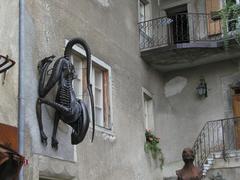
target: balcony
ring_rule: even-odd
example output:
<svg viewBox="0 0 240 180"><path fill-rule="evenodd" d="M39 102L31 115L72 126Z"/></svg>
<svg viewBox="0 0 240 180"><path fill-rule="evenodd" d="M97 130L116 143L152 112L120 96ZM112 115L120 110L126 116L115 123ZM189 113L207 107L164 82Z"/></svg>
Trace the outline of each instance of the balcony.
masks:
<svg viewBox="0 0 240 180"><path fill-rule="evenodd" d="M238 57L240 54L237 49L238 47L234 44L227 53L223 50L224 40L222 33L223 26L221 20L208 14L192 13L183 13L172 16L162 17L138 23L139 31L140 47L141 55L144 60L155 68L161 71L168 71L190 67L228 59ZM228 38L234 39L237 22L235 19L228 22Z"/></svg>

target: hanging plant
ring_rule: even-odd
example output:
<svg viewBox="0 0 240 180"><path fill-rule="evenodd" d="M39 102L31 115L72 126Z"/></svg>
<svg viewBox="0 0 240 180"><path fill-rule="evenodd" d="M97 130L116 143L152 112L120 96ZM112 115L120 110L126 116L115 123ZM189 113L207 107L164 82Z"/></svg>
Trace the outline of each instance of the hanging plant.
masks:
<svg viewBox="0 0 240 180"><path fill-rule="evenodd" d="M161 148L159 146L159 140L161 139L152 134L153 133L149 130L146 130L145 134L146 140L144 148L146 153L150 154L151 155L153 159L159 161L160 165L161 170L162 169L164 162L164 158Z"/></svg>
<svg viewBox="0 0 240 180"><path fill-rule="evenodd" d="M239 24L240 6L239 4L236 4L232 2L227 2L224 6L218 13L221 18L222 22L223 34L224 46L227 50L229 47L229 33L228 35L229 29L228 31L229 26L235 26L236 27L235 32L235 40L240 47L240 28ZM231 27L233 28L235 27Z"/></svg>

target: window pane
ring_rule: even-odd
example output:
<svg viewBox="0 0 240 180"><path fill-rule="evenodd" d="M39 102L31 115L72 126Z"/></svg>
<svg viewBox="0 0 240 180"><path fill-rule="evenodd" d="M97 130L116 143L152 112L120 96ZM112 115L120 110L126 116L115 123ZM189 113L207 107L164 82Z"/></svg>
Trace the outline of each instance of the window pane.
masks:
<svg viewBox="0 0 240 180"><path fill-rule="evenodd" d="M82 97L81 92L81 80L77 79L75 79L73 83L74 83L73 86L75 87L73 87L76 94L77 98L82 98L81 95Z"/></svg>
<svg viewBox="0 0 240 180"><path fill-rule="evenodd" d="M82 60L78 57L75 55L73 55L73 63L75 70L76 75L76 79L74 79L73 84L73 88L76 94L77 98L82 99L83 99L83 94L82 96L83 89L82 91L83 86L82 77Z"/></svg>
<svg viewBox="0 0 240 180"><path fill-rule="evenodd" d="M95 105L101 107L102 107L102 91L98 89L95 88Z"/></svg>
<svg viewBox="0 0 240 180"><path fill-rule="evenodd" d="M96 124L103 127L104 126L103 119L103 109L99 107L95 107L96 117Z"/></svg>
<svg viewBox="0 0 240 180"><path fill-rule="evenodd" d="M95 87L100 88L98 89L102 89L102 71L100 69L96 68L95 69Z"/></svg>
<svg viewBox="0 0 240 180"><path fill-rule="evenodd" d="M140 22L145 21L145 7L144 3L140 1Z"/></svg>
<svg viewBox="0 0 240 180"><path fill-rule="evenodd" d="M95 104L96 120L96 124L103 127L104 126L103 113L103 81L103 71L97 67L94 67L94 71L93 75L94 77L94 88Z"/></svg>

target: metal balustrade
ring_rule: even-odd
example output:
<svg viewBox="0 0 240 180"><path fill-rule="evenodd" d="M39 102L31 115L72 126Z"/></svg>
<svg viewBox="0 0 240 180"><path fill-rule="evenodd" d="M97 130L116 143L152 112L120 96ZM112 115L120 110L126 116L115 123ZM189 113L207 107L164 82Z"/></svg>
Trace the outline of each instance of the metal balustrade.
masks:
<svg viewBox="0 0 240 180"><path fill-rule="evenodd" d="M202 129L194 144L193 149L195 153L195 165L199 166L199 167L203 168L203 167L210 155L214 155L214 153L220 153L222 158L225 159L228 157L228 153L236 150L240 149L240 118L238 117L233 117L235 118L230 118L212 121L207 122Z"/></svg>
<svg viewBox="0 0 240 180"><path fill-rule="evenodd" d="M162 17L138 23L140 44L140 49L142 50L161 47L169 46L180 43L187 43L209 41L207 42L213 41L217 41L223 39L222 33L223 29L221 19L217 19L213 17L209 14L197 13L181 13L174 16L170 16ZM228 31L231 32L235 29L237 24L235 20L230 20L227 26Z"/></svg>

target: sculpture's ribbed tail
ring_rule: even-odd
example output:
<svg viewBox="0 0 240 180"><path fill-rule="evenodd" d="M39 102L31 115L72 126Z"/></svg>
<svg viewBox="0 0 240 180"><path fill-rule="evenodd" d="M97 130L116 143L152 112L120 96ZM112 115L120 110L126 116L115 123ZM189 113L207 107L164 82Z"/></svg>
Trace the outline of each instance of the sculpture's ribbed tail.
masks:
<svg viewBox="0 0 240 180"><path fill-rule="evenodd" d="M94 101L92 89L92 86L90 82L90 77L91 59L91 52L89 47L85 40L84 40L80 38L73 38L68 42L66 47L64 53L65 58L70 59L70 57L72 53L72 49L75 44L80 44L84 49L86 53L87 65L87 85L90 98L91 103L92 115L92 123L93 127L92 136L92 142L93 142L95 131L95 120L94 105Z"/></svg>

